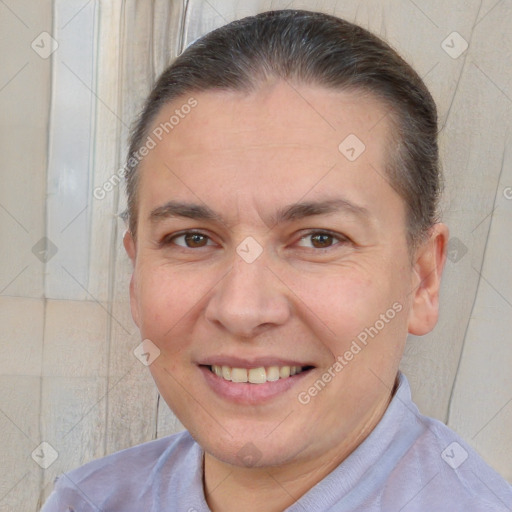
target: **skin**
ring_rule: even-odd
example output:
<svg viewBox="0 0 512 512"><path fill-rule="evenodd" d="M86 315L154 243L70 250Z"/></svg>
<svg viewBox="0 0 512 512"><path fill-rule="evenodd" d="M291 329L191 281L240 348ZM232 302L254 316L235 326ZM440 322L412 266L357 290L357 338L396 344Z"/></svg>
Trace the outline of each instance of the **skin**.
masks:
<svg viewBox="0 0 512 512"><path fill-rule="evenodd" d="M135 268L130 288L132 313L144 339L150 339L162 352L149 368L163 398L204 450L204 488L207 501L212 511L235 511L242 502L246 511L280 511L293 503L343 461L371 432L389 405L407 334L423 335L430 331L437 321L439 288L449 230L442 223L431 227L428 239L411 254L406 242L405 203L386 180L384 171L390 130L384 106L372 96L276 81L250 93L217 91L194 94L199 105L143 159L140 169L138 227L136 239L128 231L123 242ZM262 404L239 404L219 396L208 386L197 364L218 354L249 359L257 357L293 358L314 366L297 385ZM371 326L396 302L402 309L306 406L296 399L299 392L306 391L332 366L336 356L344 354L361 331ZM343 208L334 212L276 220L277 212L299 202L319 202L341 198L367 211L362 215ZM221 216L222 220L164 216L151 220L151 212L172 200L206 206ZM337 146L350 134L356 134L367 147L353 163L340 153ZM251 235L264 250L254 262L248 264L236 251L238 244ZM153 126L166 121L188 98L182 98L164 107ZM237 454L250 443L257 449L256 463L248 468ZM186 238L174 236L188 229L202 233L193 247L186 247ZM328 230L327 237L317 236L321 230Z"/></svg>

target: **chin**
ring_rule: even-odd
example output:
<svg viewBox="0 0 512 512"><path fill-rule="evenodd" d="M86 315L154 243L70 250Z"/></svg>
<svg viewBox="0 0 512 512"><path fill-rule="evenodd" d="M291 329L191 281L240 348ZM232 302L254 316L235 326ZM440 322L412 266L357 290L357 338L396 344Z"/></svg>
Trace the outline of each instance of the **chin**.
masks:
<svg viewBox="0 0 512 512"><path fill-rule="evenodd" d="M282 464L292 459L303 450L302 444L295 440L289 431L283 429L277 436L275 430L269 437L268 433L275 429L277 423L275 422L263 433L260 425L253 420L250 424L246 421L242 422L238 421L236 427L228 422L224 422L226 430L216 429L205 429L203 425L193 428L188 428L189 433L208 454L225 463L240 467L262 467Z"/></svg>

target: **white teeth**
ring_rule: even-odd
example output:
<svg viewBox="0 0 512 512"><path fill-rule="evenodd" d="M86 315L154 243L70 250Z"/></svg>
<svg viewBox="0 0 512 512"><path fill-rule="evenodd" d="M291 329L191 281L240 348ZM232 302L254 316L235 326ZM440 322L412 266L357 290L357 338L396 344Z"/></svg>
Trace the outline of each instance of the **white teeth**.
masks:
<svg viewBox="0 0 512 512"><path fill-rule="evenodd" d="M268 367L266 370L266 380L269 381L275 381L279 380L280 376L280 370L278 366L271 366L273 367Z"/></svg>
<svg viewBox="0 0 512 512"><path fill-rule="evenodd" d="M259 384L276 381L280 379L287 378L296 374L302 372L303 368L299 366L289 366L277 367L279 366L261 367L248 369L225 366L212 365L211 370L218 376L226 380L238 383L245 383L249 382L255 384Z"/></svg>
<svg viewBox="0 0 512 512"><path fill-rule="evenodd" d="M234 382L244 383L248 381L248 377L247 370L244 368L231 368L231 380ZM212 367L215 368L215 365Z"/></svg>
<svg viewBox="0 0 512 512"><path fill-rule="evenodd" d="M289 366L286 366L279 368L279 377L282 378L286 378L290 376L290 368Z"/></svg>
<svg viewBox="0 0 512 512"><path fill-rule="evenodd" d="M248 378L249 382L256 384L263 383L265 383L267 379L266 378L266 372L264 367L258 367L260 368L255 368L249 369L248 374Z"/></svg>
<svg viewBox="0 0 512 512"><path fill-rule="evenodd" d="M226 380L231 380L231 368L227 366L222 366L222 377Z"/></svg>

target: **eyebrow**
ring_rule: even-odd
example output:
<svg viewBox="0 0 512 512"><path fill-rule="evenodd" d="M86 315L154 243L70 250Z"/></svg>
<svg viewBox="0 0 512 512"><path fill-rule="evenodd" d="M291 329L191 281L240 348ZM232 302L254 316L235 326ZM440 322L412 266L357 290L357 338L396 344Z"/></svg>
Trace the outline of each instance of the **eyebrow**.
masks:
<svg viewBox="0 0 512 512"><path fill-rule="evenodd" d="M272 216L271 221L274 224L295 221L305 218L318 215L324 215L341 212L348 213L367 221L371 214L368 209L342 198L317 201L303 201L289 205L278 210L276 214ZM152 210L149 216L149 220L154 223L169 218L182 217L197 220L202 220L218 222L223 224L227 224L226 220L220 214L215 212L205 205L175 201L170 201Z"/></svg>

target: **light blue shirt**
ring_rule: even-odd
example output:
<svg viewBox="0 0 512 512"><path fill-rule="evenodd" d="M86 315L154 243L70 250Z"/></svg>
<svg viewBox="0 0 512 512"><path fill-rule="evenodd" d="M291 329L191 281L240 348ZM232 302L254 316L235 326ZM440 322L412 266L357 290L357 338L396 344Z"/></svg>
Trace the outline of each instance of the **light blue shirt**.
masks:
<svg viewBox="0 0 512 512"><path fill-rule="evenodd" d="M477 453L441 422L421 415L411 399L410 388L404 375L400 374L398 388L382 419L361 445L334 470L285 511L288 512L428 512L512 512L512 487L483 461ZM208 512L202 485L203 451L187 431L130 448L89 463L58 478L53 492L41 512Z"/></svg>

